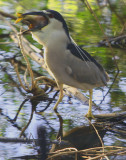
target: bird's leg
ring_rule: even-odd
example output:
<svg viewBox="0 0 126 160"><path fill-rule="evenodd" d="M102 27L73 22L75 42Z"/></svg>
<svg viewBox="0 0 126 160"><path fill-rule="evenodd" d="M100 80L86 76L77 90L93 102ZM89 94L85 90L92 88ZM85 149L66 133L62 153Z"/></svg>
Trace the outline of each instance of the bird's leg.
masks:
<svg viewBox="0 0 126 160"><path fill-rule="evenodd" d="M63 84L58 84L58 85L60 92L59 97L53 109L56 111L57 109L58 104L62 101L63 97Z"/></svg>
<svg viewBox="0 0 126 160"><path fill-rule="evenodd" d="M88 113L85 115L87 118L94 119L94 117L92 113L92 98L93 90L91 88L89 91L89 106Z"/></svg>

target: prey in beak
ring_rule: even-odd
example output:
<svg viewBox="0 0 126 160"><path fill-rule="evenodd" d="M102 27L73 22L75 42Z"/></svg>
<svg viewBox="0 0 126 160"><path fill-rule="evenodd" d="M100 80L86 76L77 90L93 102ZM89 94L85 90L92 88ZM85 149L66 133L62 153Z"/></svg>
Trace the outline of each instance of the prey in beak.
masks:
<svg viewBox="0 0 126 160"><path fill-rule="evenodd" d="M18 17L16 21L14 22L17 23L21 22L27 25L28 26L28 30L27 30L24 32L29 31L33 31L31 32L38 30L40 30L47 25L48 25L49 21L49 19L47 15L45 14L47 13L41 12L31 12L23 14L21 13L17 13L17 17Z"/></svg>

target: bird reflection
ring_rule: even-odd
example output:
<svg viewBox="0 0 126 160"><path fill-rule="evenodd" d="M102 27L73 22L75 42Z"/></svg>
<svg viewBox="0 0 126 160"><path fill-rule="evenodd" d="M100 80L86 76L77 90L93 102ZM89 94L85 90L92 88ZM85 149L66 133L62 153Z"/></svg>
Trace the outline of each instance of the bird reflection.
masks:
<svg viewBox="0 0 126 160"><path fill-rule="evenodd" d="M75 150L82 150L95 147L101 147L102 145L102 144L97 134L92 125L76 127L72 129L67 132L63 133L63 120L61 115L56 111L56 114L59 119L59 130L57 134L57 140L60 140L59 144L53 144L51 149L50 152L53 152L67 148L71 148L70 147L77 149ZM93 124L97 130L100 136L102 140L104 136L106 132L106 130L101 126L97 126L95 123ZM57 158L56 157L53 159L64 160L68 159L70 160L75 159L75 155L64 155L66 156L61 156ZM78 155L78 159L81 159L81 157L82 156Z"/></svg>

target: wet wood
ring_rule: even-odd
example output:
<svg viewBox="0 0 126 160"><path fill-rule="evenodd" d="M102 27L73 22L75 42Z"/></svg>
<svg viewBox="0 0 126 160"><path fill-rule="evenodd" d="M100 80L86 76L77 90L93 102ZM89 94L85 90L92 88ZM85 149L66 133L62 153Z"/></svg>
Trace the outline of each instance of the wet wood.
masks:
<svg viewBox="0 0 126 160"><path fill-rule="evenodd" d="M102 119L122 119L126 118L126 111L122 112L120 112L112 113L102 114L94 115L95 118Z"/></svg>

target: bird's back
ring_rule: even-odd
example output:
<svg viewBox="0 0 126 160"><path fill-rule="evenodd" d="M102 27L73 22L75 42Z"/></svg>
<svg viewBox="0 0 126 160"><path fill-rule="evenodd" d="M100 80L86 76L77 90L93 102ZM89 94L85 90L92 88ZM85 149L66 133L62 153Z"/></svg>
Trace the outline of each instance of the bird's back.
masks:
<svg viewBox="0 0 126 160"><path fill-rule="evenodd" d="M65 51L63 50L59 52L56 47L55 51L53 51L55 54L56 55L52 55L52 51L53 50L49 51L45 54L48 59L48 61L46 58L46 62L48 66L48 67L54 76L53 77L57 80L59 84L64 84L78 88L82 89L87 90L91 89L95 87L105 86L107 83L108 79L109 79L107 74L103 68L89 53L82 49L80 47L73 43L71 44L69 43L66 48Z"/></svg>

